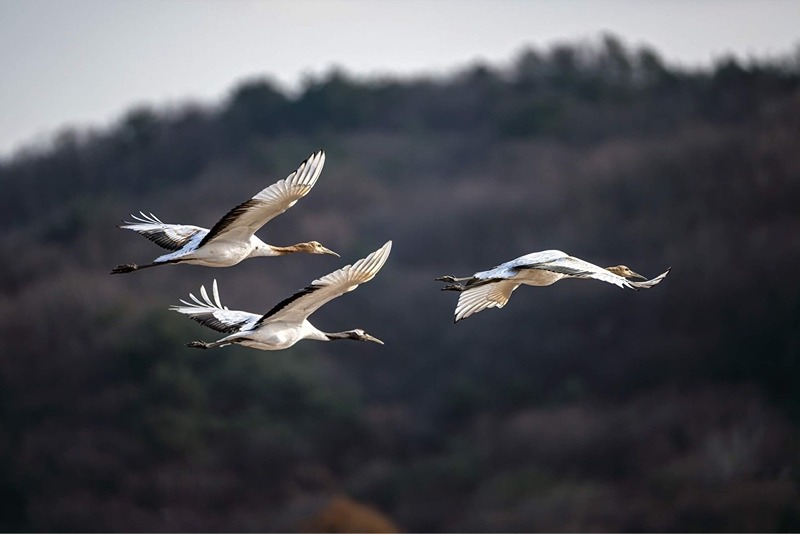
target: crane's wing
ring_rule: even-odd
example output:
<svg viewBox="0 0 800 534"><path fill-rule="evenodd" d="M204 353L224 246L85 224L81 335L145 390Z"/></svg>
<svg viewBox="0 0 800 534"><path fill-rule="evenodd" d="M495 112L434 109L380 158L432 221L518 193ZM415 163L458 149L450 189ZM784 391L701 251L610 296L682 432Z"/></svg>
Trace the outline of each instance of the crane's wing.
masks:
<svg viewBox="0 0 800 534"><path fill-rule="evenodd" d="M222 333L232 333L247 329L259 319L259 315L243 311L231 310L221 304L216 280L214 280L212 288L213 294L213 301L208 295L205 286L201 286L202 301L191 293L189 295L193 302L181 301L182 305L176 305L170 306L170 310L190 316L194 320L205 326Z"/></svg>
<svg viewBox="0 0 800 534"><path fill-rule="evenodd" d="M455 312L454 322L457 322L468 317L473 314L488 308L502 308L508 301L512 293L520 284L510 281L500 280L500 281L489 282L466 290L460 293Z"/></svg>
<svg viewBox="0 0 800 534"><path fill-rule="evenodd" d="M307 194L315 184L324 166L326 154L322 151L318 151L310 156L292 173L285 179L279 181L261 191L249 200L233 208L217 222L199 244L200 247L212 240L221 239L239 242L248 241L253 234L266 223L291 207L301 198Z"/></svg>
<svg viewBox="0 0 800 534"><path fill-rule="evenodd" d="M130 216L137 222L124 221L125 224L119 226L119 228L132 230L152 241L163 248L172 251L180 250L194 238L209 231L204 228L192 225L170 224L164 223L151 213L147 214L140 211L141 216L133 215Z"/></svg>
<svg viewBox="0 0 800 534"><path fill-rule="evenodd" d="M279 303L258 320L257 325L277 321L301 322L326 303L347 292L354 290L359 284L369 281L375 276L385 263L391 251L392 242L388 241L383 246L366 257L355 262L314 281L309 285Z"/></svg>
<svg viewBox="0 0 800 534"><path fill-rule="evenodd" d="M570 256L567 257L556 259L548 262L529 266L529 268L543 269L579 278L590 278L610 283L622 288L637 289L649 288L657 284L667 276L669 270L650 280L639 282L633 281L586 261Z"/></svg>
<svg viewBox="0 0 800 534"><path fill-rule="evenodd" d="M640 282L629 281L636 289L645 288L649 288L659 283L668 275L671 270L671 267L664 272L657 276L652 279Z"/></svg>

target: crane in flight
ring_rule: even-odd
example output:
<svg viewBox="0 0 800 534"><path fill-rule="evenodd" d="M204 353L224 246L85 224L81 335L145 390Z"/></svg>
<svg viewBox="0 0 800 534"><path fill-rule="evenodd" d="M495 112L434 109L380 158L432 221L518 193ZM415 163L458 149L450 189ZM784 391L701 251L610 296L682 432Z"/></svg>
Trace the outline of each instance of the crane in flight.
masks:
<svg viewBox="0 0 800 534"><path fill-rule="evenodd" d="M636 290L649 288L661 282L667 275L671 268L651 280L636 273L624 265L603 268L557 250L548 250L527 254L486 271L478 272L469 277L457 278L453 276L443 276L435 279L450 283L441 289L460 292L454 315L455 323L487 308L502 308L508 301L513 291L521 285L540 286L547 286L565 278L593 279Z"/></svg>
<svg viewBox="0 0 800 534"><path fill-rule="evenodd" d="M303 339L326 341L345 339L374 342L380 344L384 342L359 329L330 333L321 331L308 321L308 316L328 302L372 279L385 263L391 250L392 242L388 241L382 247L363 258L316 280L306 287L280 302L264 315L242 311L230 310L221 304L215 279L212 287L213 299L208 295L205 286L201 286L201 300L190 293L191 302L181 300L181 305L174 305L169 309L186 315L207 327L227 335L217 341L211 342L194 341L187 344L188 347L206 349L235 344L262 350L280 350L288 348Z"/></svg>
<svg viewBox="0 0 800 534"><path fill-rule="evenodd" d="M127 222L119 228L135 231L170 252L156 258L152 263L140 265L134 264L117 265L110 274L128 273L137 270L162 265L183 263L213 267L226 267L235 265L247 258L262 256L277 256L300 252L339 256L316 241L305 242L283 247L269 245L253 234L262 226L291 207L311 190L325 165L325 152L319 151L310 156L288 177L267 187L250 199L233 208L216 223L210 230L199 226L164 223L151 213L131 217L137 222Z"/></svg>

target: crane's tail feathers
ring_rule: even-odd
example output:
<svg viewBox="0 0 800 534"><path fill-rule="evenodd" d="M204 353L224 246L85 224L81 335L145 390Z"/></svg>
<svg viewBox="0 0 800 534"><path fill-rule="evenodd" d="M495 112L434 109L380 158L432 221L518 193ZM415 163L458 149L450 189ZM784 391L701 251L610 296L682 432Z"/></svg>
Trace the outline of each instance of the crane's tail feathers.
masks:
<svg viewBox="0 0 800 534"><path fill-rule="evenodd" d="M228 308L222 305L219 294L217 280L214 278L212 288L214 300L212 301L209 296L204 285L201 285L201 294L205 300L207 304L217 308L227 310ZM198 300L194 295L190 293L190 297L196 302L202 306L204 304Z"/></svg>
<svg viewBox="0 0 800 534"><path fill-rule="evenodd" d="M146 224L163 225L165 224L152 213L146 214L142 211L139 211L140 216L132 214L129 216L137 222L125 221L121 221L126 225L135 225L143 223ZM121 228L126 228L126 226L118 226ZM132 228L128 228L126 229L134 229Z"/></svg>
<svg viewBox="0 0 800 534"><path fill-rule="evenodd" d="M180 313L190 314L198 310L205 310L209 308L213 308L225 311L229 311L228 307L222 305L219 295L217 282L214 278L212 288L214 300L211 299L204 285L201 285L201 293L203 300L197 297L192 293L188 293L193 303L182 299L178 299L184 306L174 305L169 308Z"/></svg>

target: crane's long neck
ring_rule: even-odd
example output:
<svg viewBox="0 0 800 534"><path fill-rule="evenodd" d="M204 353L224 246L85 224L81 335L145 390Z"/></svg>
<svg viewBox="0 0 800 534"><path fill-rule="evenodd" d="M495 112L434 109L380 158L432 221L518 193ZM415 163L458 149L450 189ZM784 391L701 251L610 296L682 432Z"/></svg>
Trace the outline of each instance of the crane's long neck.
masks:
<svg viewBox="0 0 800 534"><path fill-rule="evenodd" d="M359 332L356 330L349 330L347 331L338 332L330 333L324 333L327 340L332 341L345 339L356 340L361 340Z"/></svg>
<svg viewBox="0 0 800 534"><path fill-rule="evenodd" d="M259 240L255 245L250 254L250 257L273 256L279 256L306 251L303 244L299 244L287 246L276 246L267 244Z"/></svg>
<svg viewBox="0 0 800 534"><path fill-rule="evenodd" d="M327 339L328 340L333 341L342 339L346 339L358 341L367 341L377 343L383 345L383 341L374 337L360 329L350 330L341 332L329 333L324 333Z"/></svg>
<svg viewBox="0 0 800 534"><path fill-rule="evenodd" d="M305 320L302 326L302 337L306 339L311 339L323 341L335 341L344 339L358 341L366 341L383 344L383 342L367 333L363 330L359 328L340 332L335 332L331 333L322 331L313 326L308 320Z"/></svg>
<svg viewBox="0 0 800 534"><path fill-rule="evenodd" d="M305 248L300 244L296 244L283 247L281 246L275 246L267 245L271 248L272 254L270 255L283 255L301 252L305 252Z"/></svg>

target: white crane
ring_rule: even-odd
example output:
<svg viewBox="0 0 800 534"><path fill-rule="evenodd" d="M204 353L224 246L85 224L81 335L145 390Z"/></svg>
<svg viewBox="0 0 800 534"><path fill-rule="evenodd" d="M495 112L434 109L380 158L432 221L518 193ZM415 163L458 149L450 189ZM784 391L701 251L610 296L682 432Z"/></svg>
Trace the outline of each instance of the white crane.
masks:
<svg viewBox="0 0 800 534"><path fill-rule="evenodd" d="M307 319L312 313L331 300L355 289L360 284L371 280L385 263L391 250L392 241L388 241L383 246L366 257L314 281L308 286L280 302L264 315L228 309L221 304L215 279L213 283L213 301L209 296L204 286L201 286L202 301L190 293L191 302L181 300L182 305L171 306L171 310L187 315L205 326L228 335L215 342L192 341L186 346L205 349L235 344L263 350L281 350L292 346L303 338L324 341L344 339L384 343L360 329L331 333L323 332L312 325Z"/></svg>
<svg viewBox="0 0 800 534"><path fill-rule="evenodd" d="M316 182L324 166L326 156L322 150L310 155L290 176L264 189L250 199L232 209L209 230L198 226L164 223L152 214L147 215L140 211L140 216L131 215L138 222L127 222L119 228L135 231L171 252L158 257L152 263L142 265L130 264L118 265L112 270L112 274L126 273L145 268L161 265L183 263L213 267L226 267L234 265L248 258L262 256L277 256L298 252L339 256L316 241L306 242L284 247L269 245L253 234L267 222L288 209L309 192Z"/></svg>
<svg viewBox="0 0 800 534"><path fill-rule="evenodd" d="M603 268L557 250L546 250L525 255L497 266L489 270L476 273L470 277L458 278L451 276L440 277L435 280L451 283L441 289L461 292L455 311L454 323L487 308L502 308L508 301L513 291L522 284L534 286L548 286L563 278L586 278L598 280L613 284L623 288L639 289L652 287L662 281L669 272L671 268L651 280L634 272L626 266L622 265ZM633 279L645 280L636 283Z"/></svg>

